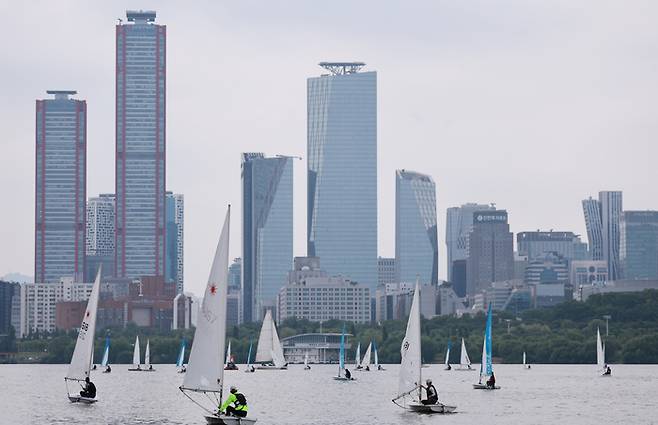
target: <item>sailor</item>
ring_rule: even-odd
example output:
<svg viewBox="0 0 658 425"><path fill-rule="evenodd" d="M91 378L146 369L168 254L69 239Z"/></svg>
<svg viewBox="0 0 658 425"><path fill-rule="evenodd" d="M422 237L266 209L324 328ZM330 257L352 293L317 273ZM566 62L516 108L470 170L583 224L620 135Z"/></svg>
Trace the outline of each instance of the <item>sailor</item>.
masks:
<svg viewBox="0 0 658 425"><path fill-rule="evenodd" d="M95 398L96 394L96 388L94 384L90 381L89 377L85 377L85 385L82 391L80 391L80 395L81 397L90 398Z"/></svg>
<svg viewBox="0 0 658 425"><path fill-rule="evenodd" d="M255 372L255 368L252 364L251 367L251 372Z"/></svg>
<svg viewBox="0 0 658 425"><path fill-rule="evenodd" d="M496 380L493 371L490 377L487 381L486 384L487 388L491 388L491 389L495 388L495 384Z"/></svg>
<svg viewBox="0 0 658 425"><path fill-rule="evenodd" d="M92 370L96 370L97 369L97 365L95 364L94 363Z"/></svg>
<svg viewBox="0 0 658 425"><path fill-rule="evenodd" d="M149 365L149 370L153 370L153 366L151 365Z"/></svg>
<svg viewBox="0 0 658 425"><path fill-rule="evenodd" d="M378 370L382 370L382 366L380 365L378 365Z"/></svg>
<svg viewBox="0 0 658 425"><path fill-rule="evenodd" d="M422 386L422 384L421 383L421 387L425 389L427 394L427 398L428 399L420 401L425 405L436 404L438 401L438 394L436 389L433 385L431 379L427 379L426 382L426 386Z"/></svg>
<svg viewBox="0 0 658 425"><path fill-rule="evenodd" d="M365 369L365 371L370 371L370 370L369 366L366 366Z"/></svg>
<svg viewBox="0 0 658 425"><path fill-rule="evenodd" d="M186 371L186 367L184 366L182 366L181 371L183 373L187 372Z"/></svg>
<svg viewBox="0 0 658 425"><path fill-rule="evenodd" d="M109 364L108 364L105 371L106 373L110 373L111 372L111 368Z"/></svg>
<svg viewBox="0 0 658 425"><path fill-rule="evenodd" d="M448 364L446 369L449 370L451 370L451 366L452 365Z"/></svg>
<svg viewBox="0 0 658 425"><path fill-rule="evenodd" d="M347 379L351 379L351 372L347 369L345 369L345 376Z"/></svg>
<svg viewBox="0 0 658 425"><path fill-rule="evenodd" d="M141 370L141 365L138 364L136 370L141 371L142 369Z"/></svg>
<svg viewBox="0 0 658 425"><path fill-rule="evenodd" d="M231 386L229 396L219 409L220 413L225 412L227 416L246 417L248 408L246 399L244 395L238 392L237 388L235 386Z"/></svg>
<svg viewBox="0 0 658 425"><path fill-rule="evenodd" d="M606 365L606 369L605 370L604 375L611 375L611 369L610 367Z"/></svg>

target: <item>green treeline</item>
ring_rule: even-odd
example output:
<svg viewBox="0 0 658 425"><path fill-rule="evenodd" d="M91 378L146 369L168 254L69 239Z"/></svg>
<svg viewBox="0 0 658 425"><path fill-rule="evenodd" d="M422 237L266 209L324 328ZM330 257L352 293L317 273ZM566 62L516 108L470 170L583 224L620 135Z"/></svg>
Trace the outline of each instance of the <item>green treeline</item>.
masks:
<svg viewBox="0 0 658 425"><path fill-rule="evenodd" d="M526 350L529 363L596 363L596 330L599 326L606 346L606 359L611 363L658 363L658 290L648 290L643 292L599 295L592 296L584 303L574 301L566 302L552 308L525 311L518 318L508 312L494 312L493 355L499 363L521 363L522 352ZM451 317L436 317L430 320L422 319L422 355L425 362L442 362L449 338L452 342L451 363L458 363L460 340L464 338L472 361L478 363L482 345L485 316L481 313L475 316ZM110 363L131 363L135 336L139 335L143 353L147 338L151 340L151 363L175 363L182 338L186 338L189 350L194 330L166 332L139 328L130 323L125 329L110 328L98 332L95 347L95 361L100 363L106 334L111 335ZM381 363L399 363L400 344L406 328L406 321L387 321L380 324L355 325L347 323L347 332L356 336L363 346L362 353L370 340L376 341ZM48 363L68 363L75 344L76 332L35 335L15 342L19 352L29 353L33 360ZM237 362L245 363L250 340L254 343L254 354L261 323L252 323L229 328L226 335L232 341L232 350ZM278 328L281 338L303 333L320 332L320 324L303 320L289 319L280 324ZM340 332L344 322L334 321L322 323L322 332ZM352 348L348 353L348 362L353 362L355 339L349 338ZM609 336L605 336L605 315L610 315Z"/></svg>

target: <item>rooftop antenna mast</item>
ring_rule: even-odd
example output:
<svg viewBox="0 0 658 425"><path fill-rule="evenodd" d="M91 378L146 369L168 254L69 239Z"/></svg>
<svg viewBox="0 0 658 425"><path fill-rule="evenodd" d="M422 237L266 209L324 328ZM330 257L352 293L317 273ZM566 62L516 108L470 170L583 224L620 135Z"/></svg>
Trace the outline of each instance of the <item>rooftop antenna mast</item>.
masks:
<svg viewBox="0 0 658 425"><path fill-rule="evenodd" d="M344 75L351 74L359 72L361 68L365 66L365 63L361 62L320 62L318 65L330 71L334 75Z"/></svg>

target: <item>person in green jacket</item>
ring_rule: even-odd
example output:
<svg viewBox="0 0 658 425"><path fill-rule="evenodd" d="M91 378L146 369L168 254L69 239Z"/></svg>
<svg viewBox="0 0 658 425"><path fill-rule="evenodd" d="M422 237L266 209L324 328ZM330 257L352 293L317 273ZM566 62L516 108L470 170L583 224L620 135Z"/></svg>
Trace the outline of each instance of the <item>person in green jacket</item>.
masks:
<svg viewBox="0 0 658 425"><path fill-rule="evenodd" d="M220 413L224 413L228 416L246 417L248 408L246 399L244 395L238 392L237 388L235 386L231 386L229 395L225 402L220 406L219 411Z"/></svg>

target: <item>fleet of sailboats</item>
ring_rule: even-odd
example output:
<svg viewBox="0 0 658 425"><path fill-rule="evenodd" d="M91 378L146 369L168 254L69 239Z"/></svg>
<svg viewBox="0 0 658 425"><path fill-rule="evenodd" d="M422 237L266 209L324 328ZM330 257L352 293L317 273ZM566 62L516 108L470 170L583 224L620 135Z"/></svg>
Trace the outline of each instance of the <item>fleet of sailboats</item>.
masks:
<svg viewBox="0 0 658 425"><path fill-rule="evenodd" d="M255 363L258 363L257 369L287 369L287 364L284 357L282 347L278 335L275 324L272 318L271 310L267 310L261 329L259 337Z"/></svg>

